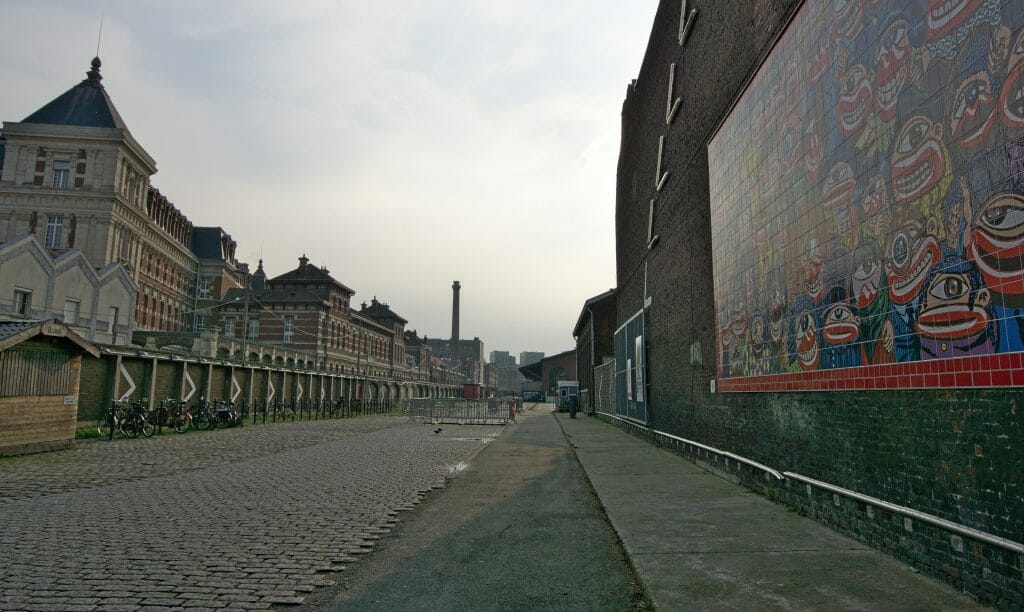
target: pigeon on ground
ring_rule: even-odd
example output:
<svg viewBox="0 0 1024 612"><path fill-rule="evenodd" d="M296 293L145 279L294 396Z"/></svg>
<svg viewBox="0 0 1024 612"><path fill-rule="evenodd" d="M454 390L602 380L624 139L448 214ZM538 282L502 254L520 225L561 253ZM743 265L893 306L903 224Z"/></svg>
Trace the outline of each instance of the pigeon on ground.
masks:
<svg viewBox="0 0 1024 612"><path fill-rule="evenodd" d="M434 434L437 435L444 430L442 429L444 428L440 428L440 427L435 430L434 429Z"/></svg>

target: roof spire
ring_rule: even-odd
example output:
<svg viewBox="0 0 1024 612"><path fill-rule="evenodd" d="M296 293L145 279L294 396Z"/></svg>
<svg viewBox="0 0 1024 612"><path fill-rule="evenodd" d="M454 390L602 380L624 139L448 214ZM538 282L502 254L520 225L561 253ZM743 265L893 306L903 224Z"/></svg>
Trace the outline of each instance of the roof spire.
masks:
<svg viewBox="0 0 1024 612"><path fill-rule="evenodd" d="M96 52L97 59L99 55L100 46L102 38L102 31L103 27L104 13L101 12L101 18L98 31L97 43Z"/></svg>
<svg viewBox="0 0 1024 612"><path fill-rule="evenodd" d="M100 74L101 61L99 57L97 56L92 59L91 64L91 69L87 73L87 80L93 82L97 83L103 78Z"/></svg>

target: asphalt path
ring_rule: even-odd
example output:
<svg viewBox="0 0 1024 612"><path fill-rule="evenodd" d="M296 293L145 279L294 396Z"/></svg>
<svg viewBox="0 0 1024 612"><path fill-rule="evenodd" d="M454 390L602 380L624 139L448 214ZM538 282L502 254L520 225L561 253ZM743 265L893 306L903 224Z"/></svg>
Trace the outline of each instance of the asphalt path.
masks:
<svg viewBox="0 0 1024 612"><path fill-rule="evenodd" d="M305 602L310 608L324 610L627 610L647 607L623 550L558 423L547 408L521 413L520 421L487 445L447 487L434 491L414 511L403 514L391 534L379 542L375 550L338 576L336 586L320 590ZM474 437L474 426L444 425L446 435Z"/></svg>

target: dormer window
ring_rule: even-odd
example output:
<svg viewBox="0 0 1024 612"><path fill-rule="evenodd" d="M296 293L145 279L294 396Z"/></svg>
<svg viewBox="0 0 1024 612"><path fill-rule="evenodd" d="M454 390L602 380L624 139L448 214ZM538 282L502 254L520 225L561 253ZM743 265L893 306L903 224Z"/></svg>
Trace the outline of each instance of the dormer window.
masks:
<svg viewBox="0 0 1024 612"><path fill-rule="evenodd" d="M69 184L70 162L58 160L53 162L52 183L53 188L58 189L67 189Z"/></svg>

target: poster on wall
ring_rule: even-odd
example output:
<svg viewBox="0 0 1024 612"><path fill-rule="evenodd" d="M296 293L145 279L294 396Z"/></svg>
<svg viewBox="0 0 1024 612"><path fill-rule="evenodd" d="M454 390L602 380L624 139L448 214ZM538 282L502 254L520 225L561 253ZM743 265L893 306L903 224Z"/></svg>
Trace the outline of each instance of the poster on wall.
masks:
<svg viewBox="0 0 1024 612"><path fill-rule="evenodd" d="M713 256L720 391L778 391L1009 386L1024 385L1021 356L1024 346L1024 3L995 0L903 1L805 2L709 145Z"/></svg>
<svg viewBox="0 0 1024 612"><path fill-rule="evenodd" d="M615 331L614 338L615 364L615 412L618 416L643 423L647 423L646 394L645 382L646 376L646 366L644 356L644 312L640 311L625 322Z"/></svg>
<svg viewBox="0 0 1024 612"><path fill-rule="evenodd" d="M644 374L643 341L643 335L635 337L634 349L636 368L636 401L640 402L644 401L644 391L645 387Z"/></svg>

